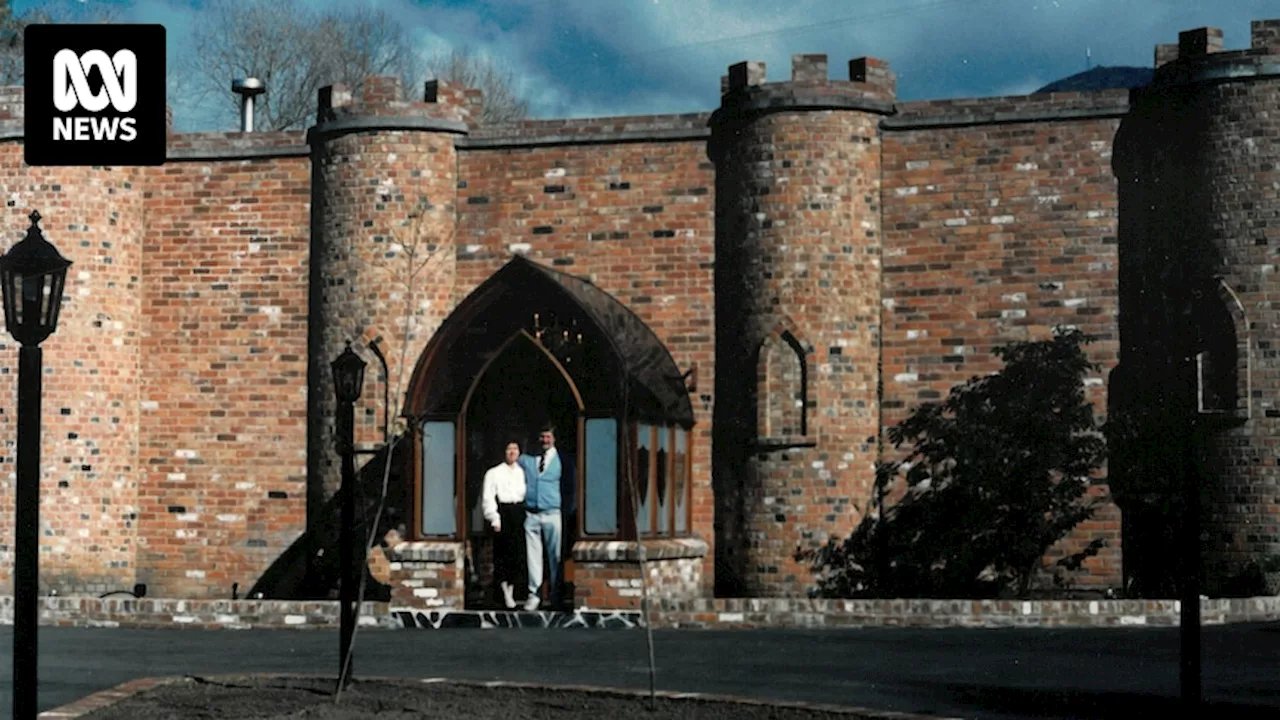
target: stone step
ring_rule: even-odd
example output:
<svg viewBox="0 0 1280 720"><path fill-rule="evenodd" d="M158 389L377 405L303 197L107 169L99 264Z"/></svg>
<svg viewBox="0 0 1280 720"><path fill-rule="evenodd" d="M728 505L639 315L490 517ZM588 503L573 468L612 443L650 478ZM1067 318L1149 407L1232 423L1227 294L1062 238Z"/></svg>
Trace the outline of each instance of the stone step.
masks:
<svg viewBox="0 0 1280 720"><path fill-rule="evenodd" d="M390 608L390 614L399 620L404 629L448 629L467 628L482 629L513 628L632 629L644 627L639 610L604 610L538 611L528 612L517 610L425 610L409 608Z"/></svg>

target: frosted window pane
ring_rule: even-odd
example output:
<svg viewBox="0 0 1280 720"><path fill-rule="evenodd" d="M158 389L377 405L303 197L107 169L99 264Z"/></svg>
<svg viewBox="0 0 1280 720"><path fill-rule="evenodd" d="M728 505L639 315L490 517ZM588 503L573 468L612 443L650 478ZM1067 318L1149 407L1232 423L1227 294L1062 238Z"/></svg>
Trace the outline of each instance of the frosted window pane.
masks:
<svg viewBox="0 0 1280 720"><path fill-rule="evenodd" d="M449 536L457 533L457 487L455 470L456 458L455 428L453 423L428 421L423 424L422 511L422 534L428 536Z"/></svg>
<svg viewBox="0 0 1280 720"><path fill-rule="evenodd" d="M613 419L588 419L585 424L586 459L584 531L588 534L611 534L617 531L617 421Z"/></svg>

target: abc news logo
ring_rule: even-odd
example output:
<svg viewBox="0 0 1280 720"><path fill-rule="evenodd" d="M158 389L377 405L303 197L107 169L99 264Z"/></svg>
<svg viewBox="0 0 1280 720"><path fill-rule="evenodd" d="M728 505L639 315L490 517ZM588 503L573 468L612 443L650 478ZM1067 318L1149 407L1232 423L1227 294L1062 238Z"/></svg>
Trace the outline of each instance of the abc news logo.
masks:
<svg viewBox="0 0 1280 720"><path fill-rule="evenodd" d="M29 166L163 165L166 154L166 39L163 25L31 25L25 29L25 159Z"/></svg>
<svg viewBox="0 0 1280 720"><path fill-rule="evenodd" d="M137 105L137 55L130 50L121 50L111 56L100 50L92 50L80 56L71 50L63 49L54 56L53 103L60 113L73 113L79 108L92 113L100 113L110 105L117 113L126 114L132 112ZM54 140L104 140L130 142L136 139L136 118L130 117L67 116L54 118ZM103 81L103 88L96 94L91 88L85 68L98 69Z"/></svg>

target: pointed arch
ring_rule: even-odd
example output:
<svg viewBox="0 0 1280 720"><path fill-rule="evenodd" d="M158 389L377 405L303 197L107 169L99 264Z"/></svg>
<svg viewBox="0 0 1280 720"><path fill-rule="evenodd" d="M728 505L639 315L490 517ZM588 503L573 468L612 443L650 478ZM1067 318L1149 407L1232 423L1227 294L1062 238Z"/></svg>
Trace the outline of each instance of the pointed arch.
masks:
<svg viewBox="0 0 1280 720"><path fill-rule="evenodd" d="M583 412L585 407L581 393L573 379L562 364L543 344L539 342L526 330L521 328L508 337L484 363L477 372L463 399L461 412L465 413L470 405L471 400L476 390L484 379L492 364L498 360L509 348L513 344L521 340L526 340L551 363L565 380L575 400L578 412Z"/></svg>
<svg viewBox="0 0 1280 720"><path fill-rule="evenodd" d="M694 423L693 407L682 373L662 341L633 311L586 279L553 270L517 255L463 300L432 337L418 361L406 392L405 413L408 417L458 412L481 364L517 330L530 326L533 312L540 309L562 319L572 319L584 335L584 361L568 371L585 400L607 410L619 401L624 381L628 386L633 411L647 421L675 423L689 429Z"/></svg>
<svg viewBox="0 0 1280 720"><path fill-rule="evenodd" d="M810 372L807 347L800 341L794 321L784 315L756 348L755 361L757 372L755 397L757 409L757 436L763 441L770 443L798 438L807 438L810 434L809 409L811 405Z"/></svg>
<svg viewBox="0 0 1280 720"><path fill-rule="evenodd" d="M1197 409L1201 414L1218 416L1225 419L1246 420L1251 416L1252 396L1252 335L1245 308L1239 297L1223 277L1216 277L1212 296L1206 297L1197 318L1198 344L1196 358Z"/></svg>

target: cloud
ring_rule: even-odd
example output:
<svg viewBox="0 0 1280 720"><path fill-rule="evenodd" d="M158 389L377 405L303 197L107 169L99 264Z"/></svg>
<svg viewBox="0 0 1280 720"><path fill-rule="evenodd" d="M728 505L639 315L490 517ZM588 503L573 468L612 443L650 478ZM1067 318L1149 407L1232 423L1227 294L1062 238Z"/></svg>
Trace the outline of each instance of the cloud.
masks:
<svg viewBox="0 0 1280 720"><path fill-rule="evenodd" d="M769 80L787 80L793 53L828 53L833 78L843 77L848 59L867 55L887 60L898 77L899 97L904 100L1022 93L1084 70L1086 48L1094 65L1151 65L1154 44L1176 41L1178 31L1209 25L1225 29L1228 49L1247 47L1249 20L1280 17L1273 0L1236 0L1227 4L1187 3L1181 0L867 0L855 4L842 0L601 0L364 0L386 10L413 34L423 54L463 46L506 63L517 75L534 112L545 117L706 111L718 104L720 78L730 64L747 59L767 62ZM163 23L169 28L171 62L179 59L200 12L198 0L121 0L131 20ZM358 0L312 0L305 4L324 9L348 7Z"/></svg>

